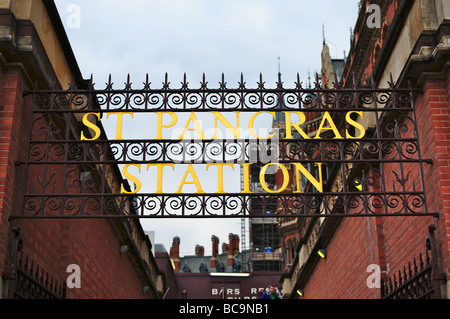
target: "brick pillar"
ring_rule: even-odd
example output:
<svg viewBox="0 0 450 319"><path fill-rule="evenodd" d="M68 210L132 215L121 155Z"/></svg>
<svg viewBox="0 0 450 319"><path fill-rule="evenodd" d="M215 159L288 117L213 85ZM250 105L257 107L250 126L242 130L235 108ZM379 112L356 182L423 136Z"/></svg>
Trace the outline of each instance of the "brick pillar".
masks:
<svg viewBox="0 0 450 319"><path fill-rule="evenodd" d="M423 94L414 102L417 109L417 118L419 134L421 145L422 157L433 159L433 165L425 167L426 188L428 199L428 211L441 212L439 221L433 221L438 226L437 237L441 243L442 251L443 271L447 273L447 280L450 280L450 229L448 225L450 225L450 149L449 145L450 135L450 114L449 110L450 100L450 73L447 73L446 78L431 78L427 79L423 87ZM421 228L426 229L426 224Z"/></svg>
<svg viewBox="0 0 450 319"><path fill-rule="evenodd" d="M25 81L20 71L16 69L1 69L0 72L0 234L9 234L9 225L8 218L12 212L18 213L22 206L22 198L23 170L15 166L15 162L24 159L26 155L26 145L28 134L29 119L31 104L31 97L24 97L23 92L29 89L26 85ZM0 238L0 269L4 269L4 264L7 253L8 241L9 236L3 235Z"/></svg>

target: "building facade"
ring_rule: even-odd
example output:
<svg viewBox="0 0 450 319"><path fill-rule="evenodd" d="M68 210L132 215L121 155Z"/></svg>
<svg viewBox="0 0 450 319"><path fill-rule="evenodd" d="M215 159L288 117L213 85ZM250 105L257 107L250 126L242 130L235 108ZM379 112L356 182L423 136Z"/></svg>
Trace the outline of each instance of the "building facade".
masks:
<svg viewBox="0 0 450 319"><path fill-rule="evenodd" d="M24 201L24 193L73 191L77 192L101 189L102 193L116 193L125 182L114 163L105 164L105 155L89 154L102 160L101 168L82 164L55 167L52 171L26 166L28 156L64 156L54 149L50 152L43 148L26 149L30 122L39 124L32 134L49 136L56 141L93 133L80 127L81 119L75 116L62 120L56 114L31 119L32 96L25 93L38 89L59 88L85 88L93 85L81 75L53 1L38 0L0 0L0 271L0 291L3 298L257 298L264 289L281 281L280 291L284 298L450 298L450 241L450 163L448 144L450 137L450 62L450 3L445 0L417 0L361 1L359 14L352 36L348 56L342 60L332 59L324 41L321 74L316 77L315 88L388 88L393 86L411 89L420 144L407 147L404 152L412 152L420 146L425 180L426 201L435 216L307 217L289 217L277 200L261 201L255 196L250 203L250 246L248 251L239 250L239 235L231 234L220 253L219 238L211 236L212 256L204 256L204 247L197 246L195 256L179 256L180 238L175 238L169 253L159 246L152 253L152 244L136 219L32 219L10 218L25 207L29 214L39 207L39 202ZM327 191L338 193L347 187L338 171L344 167L350 173L351 165L310 165L306 168L312 176L322 175ZM383 178L388 188L409 184L415 190L419 172L396 170L394 164ZM372 117L359 122L367 132L366 137L375 139L389 133L391 127L402 126L405 114L401 112L386 120L384 130L377 130ZM302 129L310 136L316 135L324 114L309 112ZM104 213L115 214L126 206L128 214L133 214L133 205L128 201L120 203L110 200ZM74 203L53 201L46 204L53 211L76 211ZM254 165L250 171L251 191L258 193L261 167ZM284 176L276 172L265 177L269 188L279 188ZM281 113L276 116L273 127L283 139L286 120ZM364 189L375 194L380 191L377 178L370 175L371 181ZM313 186L303 178L298 188L306 192ZM300 180L295 171L286 165L292 180ZM404 209L418 205L413 198ZM413 130L406 123L399 132ZM295 185L287 185L284 192L292 192ZM396 201L389 201L387 206L396 207ZM64 182L56 184L53 179L62 178ZM389 155L390 148L379 148ZM278 103L283 103L283 97L279 96Z"/></svg>
<svg viewBox="0 0 450 319"><path fill-rule="evenodd" d="M448 167L449 111L450 107L449 40L450 2L435 0L393 1L361 1L359 14L351 39L351 47L338 83L343 87L373 87L388 88L395 82L396 87L411 88L422 156L431 160L423 163L427 202L431 211L436 212L439 216L395 217L386 216L353 218L314 218L298 223L299 241L295 249L296 253L288 274L283 277L284 298L346 298L368 299L393 298L449 298L449 251ZM386 176L386 185L394 185L400 181L404 184L416 179L414 172L406 177L407 166L404 171L393 171L392 177L404 173L403 177L394 178ZM333 177L333 169L328 166L331 174L327 184L336 191L342 190L342 180ZM368 133L365 137L377 137L372 120L361 121ZM329 83L330 64L325 62L321 78ZM375 181L369 189L374 192L380 191Z"/></svg>
<svg viewBox="0 0 450 319"><path fill-rule="evenodd" d="M239 251L239 235L230 233L228 243L224 242L219 248L219 238L213 235L211 239L213 252L211 256L205 255L203 246L196 245L194 255L179 256L179 250L182 240L176 236L168 253L162 246L157 246L156 260L166 279L167 291L164 296L168 299L259 299L266 290L267 292L270 285L277 287L277 292L281 299L282 290L279 283L282 273L281 271L249 271L248 264L250 257L250 251ZM172 265L169 269L168 265Z"/></svg>

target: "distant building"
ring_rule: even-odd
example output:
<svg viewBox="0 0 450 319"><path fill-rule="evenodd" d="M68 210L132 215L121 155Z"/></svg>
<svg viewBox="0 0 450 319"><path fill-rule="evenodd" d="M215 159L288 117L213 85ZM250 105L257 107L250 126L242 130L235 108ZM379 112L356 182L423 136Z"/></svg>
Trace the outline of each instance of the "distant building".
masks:
<svg viewBox="0 0 450 319"><path fill-rule="evenodd" d="M297 250L302 241L305 240L304 234L308 232L308 229L304 227L309 224L307 218L280 217L278 220L279 233L282 241L283 267L283 271L290 271L293 263L297 255ZM322 49L322 65L321 74L316 74L314 86L318 85L322 88L331 88L341 80L346 58L339 59L331 57L328 45L324 41ZM312 138L315 136L322 120L322 114L318 114L314 112L307 112L305 116L306 120L303 125L303 129L308 136ZM322 174L324 183L326 183L332 167L322 166L323 171ZM300 188L304 189L310 186L302 175L300 179L302 184ZM288 215L290 212L284 212L280 206L277 210L279 215ZM317 168L313 166L309 166L309 171L317 175ZM301 138L300 134L294 130L291 134L296 138ZM289 174L295 178L295 171L289 167ZM287 191L293 191L293 187L288 187ZM277 181L276 185L281 185L281 181ZM286 127L283 123L280 127ZM274 127L278 127L275 123ZM285 135L280 134L281 137Z"/></svg>
<svg viewBox="0 0 450 319"><path fill-rule="evenodd" d="M230 233L228 243L222 243L222 253L219 253L219 238L214 235L211 237L212 247L212 255L206 257L204 252L205 250L203 246L197 245L195 247L195 255L187 255L180 257L179 253L181 241L179 237L174 237L170 252L170 257L174 264L175 273L200 273L223 272L243 272L247 270L247 267L243 267L243 262L248 262L248 252L240 252L239 247L239 235Z"/></svg>
<svg viewBox="0 0 450 319"><path fill-rule="evenodd" d="M159 267L163 271L167 289L163 297L168 299L259 299L264 291L268 291L269 285L276 285L278 294L282 295L281 286L279 282L282 273L278 271L265 271L249 272L242 267L243 262L248 262L249 252L241 252L237 249L230 249L230 247L239 247L239 235L229 234L229 243L222 243L222 254L218 249L219 238L212 236L212 243L213 255L205 256L203 247L196 244L195 255L179 256L179 251L181 242L180 238L175 237L169 253L162 245L156 245L156 261Z"/></svg>

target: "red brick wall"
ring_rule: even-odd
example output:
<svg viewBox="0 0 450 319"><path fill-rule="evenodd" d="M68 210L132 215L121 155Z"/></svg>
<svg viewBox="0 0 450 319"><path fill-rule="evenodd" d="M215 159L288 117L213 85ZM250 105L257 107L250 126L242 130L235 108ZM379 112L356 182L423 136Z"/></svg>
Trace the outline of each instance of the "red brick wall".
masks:
<svg viewBox="0 0 450 319"><path fill-rule="evenodd" d="M66 272L68 264L76 264L80 267L81 275L81 289L72 288L67 290L67 298L145 298L149 296L142 292L143 285L130 259L129 254L120 255L119 251L120 243L117 234L108 220L96 220L92 219L72 220L34 220L26 219L14 221L21 229L21 237L23 241L23 257L27 256L37 265L60 283L66 280L71 273ZM26 89L26 85L20 72L16 70L1 70L0 75L0 108L0 172L0 268L2 272L5 268L5 260L7 253L8 239L11 235L8 218L13 213L18 214L22 208L22 197L24 166L15 167L15 161L24 160L27 155L27 143L31 97L22 97L22 92ZM33 169L29 171L32 177Z"/></svg>
<svg viewBox="0 0 450 319"><path fill-rule="evenodd" d="M445 230L441 222L445 215L443 201L450 188L444 189L443 184L447 178L442 176L442 172L448 171L448 157L445 149L450 137L450 118L446 115L441 113L441 109L445 113L449 106L447 98L447 91L443 85L444 81L429 78L424 84L423 93L416 97L415 104L417 127L419 135L420 148L422 159L432 159L434 164L423 164L424 184L427 200L428 211L440 213L440 220L430 217L406 217L402 218L392 217L386 217L382 219L383 234L388 274L391 278L395 274L398 279L398 272L415 259L418 261L421 253L425 254L425 240L428 235L428 226L435 223L438 228L437 239L440 243ZM417 189L421 189L418 166L414 165L403 165L405 175L410 172L408 184L408 188L412 190L412 181L414 181ZM400 168L398 164L387 165L387 169L394 170L397 166L397 173ZM392 177L387 181L388 185L392 184ZM409 124L409 131L412 132L412 126ZM447 254L448 250L439 252Z"/></svg>
<svg viewBox="0 0 450 319"><path fill-rule="evenodd" d="M24 255L26 255L47 272L52 275L56 275L59 282L65 281L71 273L67 273L67 266L74 263L80 267L81 288L67 289L67 298L87 298L91 299L98 298L106 299L119 298L147 298L142 291L143 285L136 274L130 262L128 254L121 255L119 251L120 243L108 221L93 219L85 219L81 220L24 220L20 222L24 244Z"/></svg>
<svg viewBox="0 0 450 319"><path fill-rule="evenodd" d="M368 289L366 282L369 274L366 270L369 265L379 263L376 246L377 241L375 219L371 218L347 218L342 221L333 238L326 248L327 254L326 259L319 259L315 269L304 289L304 299L330 299L337 298L342 299L375 298L379 292L375 289Z"/></svg>
<svg viewBox="0 0 450 319"><path fill-rule="evenodd" d="M25 88L25 84L19 70L1 70L0 75L0 264L1 270L3 270L7 251L9 226L8 217L15 210L20 208L14 205L20 201L20 195L18 192L22 175L18 171L15 166L15 161L25 154L23 147L25 143L26 132L23 128L23 123L26 122L29 110L26 106L30 104L24 102L30 99L22 98L22 92Z"/></svg>
<svg viewBox="0 0 450 319"><path fill-rule="evenodd" d="M426 189L428 197L429 210L440 214L439 221L433 220L437 227L436 238L441 261L447 274L450 270L449 266L450 214L450 119L449 113L450 109L450 74L448 74L446 79L428 79L424 86L424 93L416 100L416 104L419 127L419 134L421 142L423 157L433 159L433 165L425 165L425 171ZM421 229L426 226L422 222Z"/></svg>
<svg viewBox="0 0 450 319"><path fill-rule="evenodd" d="M380 290L367 287L367 279L370 274L366 270L370 264L379 264L390 278L395 274L398 279L398 272L411 261L425 251L425 241L428 234L428 226L434 223L437 227L436 236L439 259L439 267L446 272L449 280L450 264L449 247L450 230L450 74L446 80L438 79L429 79L425 82L423 94L416 98L415 104L422 158L433 160L433 165L423 164L425 184L429 212L439 212L439 219L431 217L390 217L368 218L347 218L342 221L327 248L327 258L319 260L304 290L305 298L380 298ZM409 183L414 179L419 189L419 172L412 170ZM386 171L398 168L398 164L386 165ZM392 185L393 178L386 174L386 185ZM404 165L405 172L414 167Z"/></svg>

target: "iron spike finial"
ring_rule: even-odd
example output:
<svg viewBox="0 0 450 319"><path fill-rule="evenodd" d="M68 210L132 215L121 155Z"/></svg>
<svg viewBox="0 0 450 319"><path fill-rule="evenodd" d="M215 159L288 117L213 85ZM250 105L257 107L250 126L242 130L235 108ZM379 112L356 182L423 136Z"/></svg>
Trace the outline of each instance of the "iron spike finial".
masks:
<svg viewBox="0 0 450 319"><path fill-rule="evenodd" d="M207 89L207 87L206 76L204 72L203 71L202 77L201 88L203 89Z"/></svg>
<svg viewBox="0 0 450 319"><path fill-rule="evenodd" d="M391 89L395 89L396 86L394 81L393 78L392 72L391 71L390 76L389 85Z"/></svg>
<svg viewBox="0 0 450 319"><path fill-rule="evenodd" d="M130 75L128 72L127 78L127 82L125 84L125 89L127 90L131 90L131 86L132 84Z"/></svg>
<svg viewBox="0 0 450 319"><path fill-rule="evenodd" d="M224 73L222 73L221 78L221 82L219 83L220 87L220 89L226 89L226 85Z"/></svg>
<svg viewBox="0 0 450 319"><path fill-rule="evenodd" d="M375 81L373 73L371 73L370 77L371 87L372 89L376 89Z"/></svg>
<svg viewBox="0 0 450 319"><path fill-rule="evenodd" d="M245 89L245 85L243 73L241 71L239 86L240 89Z"/></svg>
<svg viewBox="0 0 450 319"><path fill-rule="evenodd" d="M94 89L93 74L91 73L88 86L88 90L92 90Z"/></svg>
<svg viewBox="0 0 450 319"><path fill-rule="evenodd" d="M319 79L319 75L316 71L315 76L315 87L316 89L320 89L321 87L320 81Z"/></svg>
<svg viewBox="0 0 450 319"><path fill-rule="evenodd" d="M301 82L299 73L297 71L295 86L296 84L296 89L300 89L298 90L302 89L302 84Z"/></svg>
<svg viewBox="0 0 450 319"><path fill-rule="evenodd" d="M106 89L108 90L112 90L113 85L112 78L111 74L109 74L108 78L108 82L106 84Z"/></svg>
<svg viewBox="0 0 450 319"><path fill-rule="evenodd" d="M185 72L183 75L183 82L181 83L182 85L182 89L187 89L188 87L187 76Z"/></svg>
<svg viewBox="0 0 450 319"><path fill-rule="evenodd" d="M260 89L264 89L264 85L262 73L261 72L259 77L258 88Z"/></svg>
<svg viewBox="0 0 450 319"><path fill-rule="evenodd" d="M333 87L336 89L338 86L338 77L336 71L334 74L335 81L333 83Z"/></svg>
<svg viewBox="0 0 450 319"><path fill-rule="evenodd" d="M151 83L149 78L149 74L147 73L146 72L146 77L144 85L144 90L149 90L150 88Z"/></svg>
<svg viewBox="0 0 450 319"><path fill-rule="evenodd" d="M278 73L278 78L277 87L278 89L282 89L283 87L283 83L281 77L281 73Z"/></svg>
<svg viewBox="0 0 450 319"><path fill-rule="evenodd" d="M74 75L72 75L71 82L69 85L69 89L72 90L76 88L75 82L75 78Z"/></svg>
<svg viewBox="0 0 450 319"><path fill-rule="evenodd" d="M170 82L168 80L168 74L166 71L165 76L165 78L163 84L163 89L169 89L169 86Z"/></svg>

